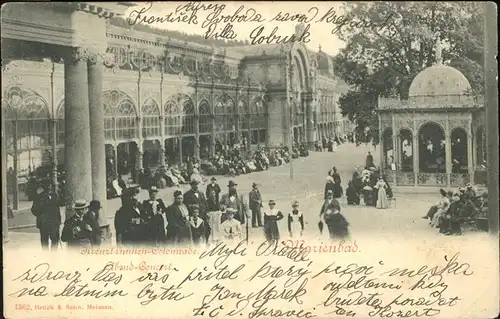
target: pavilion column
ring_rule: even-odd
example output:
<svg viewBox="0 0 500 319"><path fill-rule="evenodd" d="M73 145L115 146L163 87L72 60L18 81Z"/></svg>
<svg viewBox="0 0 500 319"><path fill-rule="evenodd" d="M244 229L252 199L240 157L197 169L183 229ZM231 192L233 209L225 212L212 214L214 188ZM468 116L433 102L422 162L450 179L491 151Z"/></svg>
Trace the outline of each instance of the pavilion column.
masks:
<svg viewBox="0 0 500 319"><path fill-rule="evenodd" d="M103 204L106 200L106 161L105 144L104 121L104 112L102 100L103 82L103 62L101 58L98 54L94 54L89 58L87 67L88 69L88 95L89 101L91 156L92 172L92 199L98 200ZM109 224L104 204L100 216L100 221L102 226L106 226Z"/></svg>
<svg viewBox="0 0 500 319"><path fill-rule="evenodd" d="M2 163L1 164L2 172L4 172L3 178L1 180L2 192L1 190L2 196L2 226L3 242L5 243L9 241L8 230L8 210L7 187L7 179L10 178L10 174L6 175L9 177L6 178L5 176L8 169L7 166L7 153L6 151L7 147L5 137L6 139L5 132L5 126L4 122L5 116L5 109L3 106L1 109L2 116L1 117L2 121L1 130L1 145L2 149L1 156Z"/></svg>
<svg viewBox="0 0 500 319"><path fill-rule="evenodd" d="M182 164L183 162L183 153L182 140L182 136L178 136L180 137L177 137L178 144L179 156L179 163Z"/></svg>
<svg viewBox="0 0 500 319"><path fill-rule="evenodd" d="M198 99L198 95L197 90L196 90L194 102L195 104L194 125L195 139L194 152L194 156L196 159L200 159L200 131L199 127L200 121ZM196 85L196 89L197 87L199 85Z"/></svg>
<svg viewBox="0 0 500 319"><path fill-rule="evenodd" d="M473 154L473 143L471 123L469 121L469 129L467 135L467 155L468 173L469 177L467 182L472 183L474 179L474 175Z"/></svg>
<svg viewBox="0 0 500 319"><path fill-rule="evenodd" d="M143 169L143 143L142 139L138 139L140 140L136 141L137 145L136 160L136 164L135 168L136 168L135 176L132 176L132 177L137 185L138 181L139 183L138 179L139 173L140 175L140 170Z"/></svg>
<svg viewBox="0 0 500 319"><path fill-rule="evenodd" d="M314 100L312 96L312 93L308 93L310 94L307 94L306 103L306 138L307 146L309 150L313 150L314 148L314 134L315 130L314 123L314 116L313 111L314 107L313 102L314 104Z"/></svg>
<svg viewBox="0 0 500 319"><path fill-rule="evenodd" d="M451 140L451 138L449 126L449 119L447 115L446 117L445 138L445 163L447 179L447 186L451 186L452 161Z"/></svg>
<svg viewBox="0 0 500 319"><path fill-rule="evenodd" d="M413 170L415 175L414 180L415 186L419 185L418 184L419 164L419 144L418 135L414 135L413 138L412 144L413 148L412 150L413 154Z"/></svg>
<svg viewBox="0 0 500 319"><path fill-rule="evenodd" d="M66 177L66 219L74 214L71 206L74 201L80 199L88 200L92 198L92 187L91 142L88 81L87 54L80 48L71 48L71 51L66 58L64 62L65 108L65 155Z"/></svg>
<svg viewBox="0 0 500 319"><path fill-rule="evenodd" d="M378 114L378 124L379 144L380 142L379 149L379 168L382 173L384 173L385 169L384 150L383 131L382 123L380 114L379 116Z"/></svg>

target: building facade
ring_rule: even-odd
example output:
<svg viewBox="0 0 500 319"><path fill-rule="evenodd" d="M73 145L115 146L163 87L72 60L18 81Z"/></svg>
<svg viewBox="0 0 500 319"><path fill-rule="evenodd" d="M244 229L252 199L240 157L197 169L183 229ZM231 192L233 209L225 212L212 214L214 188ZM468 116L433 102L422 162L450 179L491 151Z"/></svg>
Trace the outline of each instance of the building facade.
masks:
<svg viewBox="0 0 500 319"><path fill-rule="evenodd" d="M217 144L235 144L245 138L254 149L260 146L277 147L290 144L291 139L312 146L315 140L322 136L347 133L350 127L338 111L337 100L340 94L334 74L331 58L323 52L312 52L301 44L216 47L173 39L154 29L129 27L123 19L112 17L119 9L81 2L74 4L9 4L3 11L2 105L5 146L7 157L5 167L12 168L15 179L42 164L54 165L76 161L92 149L91 167L101 167L96 162L111 158L115 164L125 161L138 169L148 166L183 161L188 156L207 158L214 155ZM49 16L58 27L53 28L45 22ZM94 174L96 178L104 172L99 168ZM303 25L298 25L295 32L303 32ZM82 116L90 112L90 116L83 120ZM91 168L84 165L76 170Z"/></svg>
<svg viewBox="0 0 500 319"><path fill-rule="evenodd" d="M486 156L486 141L484 125L484 99L482 95L472 95L469 81L459 70L442 64L440 44L438 40L436 51L436 64L421 71L414 79L409 89L409 96L407 100L380 98L378 103L379 127L381 145L380 149L382 161L381 168L385 170L389 179L397 185L434 186L444 187L461 186L470 183L485 184Z"/></svg>

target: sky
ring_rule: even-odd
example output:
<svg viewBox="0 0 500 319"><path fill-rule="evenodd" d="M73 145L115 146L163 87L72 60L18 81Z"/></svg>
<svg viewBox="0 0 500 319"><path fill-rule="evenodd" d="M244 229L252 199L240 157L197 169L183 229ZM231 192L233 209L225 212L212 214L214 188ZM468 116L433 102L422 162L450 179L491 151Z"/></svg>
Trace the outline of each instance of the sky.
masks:
<svg viewBox="0 0 500 319"><path fill-rule="evenodd" d="M237 40L251 40L250 35L254 29L262 25L264 29L261 35L269 35L276 26L279 28L276 35L287 36L294 34L297 21L278 22L271 20L281 12L281 16L300 14L307 14L310 20L310 42L305 44L310 50L318 51L320 45L322 51L335 56L345 45L336 35L331 33L335 25L326 21L318 22L326 13L341 15L342 2L314 2L264 1L260 2L246 1L210 2L192 2L196 7L204 4L205 8L197 9L196 14L198 21L197 25L179 22L158 22L149 24L150 26L162 29L181 31L191 34L204 35L208 28L201 27L204 21L219 10L219 16L229 16L236 12L241 5L244 9L240 11L239 15L255 16L260 13L263 22L236 22L232 24ZM141 16L147 19L162 18L171 13L171 18L182 16L181 12L186 12L183 8L189 2L135 2L138 6L130 7L123 16L131 19L132 24L142 8ZM216 25L215 30L222 30L225 25L224 21ZM207 8L210 4L212 8ZM137 22L144 24L146 22Z"/></svg>

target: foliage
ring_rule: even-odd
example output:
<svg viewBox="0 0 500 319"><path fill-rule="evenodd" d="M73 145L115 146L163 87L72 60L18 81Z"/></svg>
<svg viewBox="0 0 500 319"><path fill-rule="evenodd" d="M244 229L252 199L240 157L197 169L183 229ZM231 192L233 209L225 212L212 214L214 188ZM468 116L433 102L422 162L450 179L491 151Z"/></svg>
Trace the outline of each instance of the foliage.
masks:
<svg viewBox="0 0 500 319"><path fill-rule="evenodd" d="M419 72L435 63L435 47L437 35L443 43L442 56L443 62L460 70L470 81L473 91L481 92L484 86L483 71L483 24L481 4L470 2L451 3L450 2L349 2L344 5L345 16L350 21L372 21L378 26L371 28L360 28L354 25L347 24L338 31L339 38L346 42L346 46L334 60L335 73L350 85L351 90L341 97L340 104L343 115L347 116L363 130L366 126L371 127L372 137L377 129L376 112L378 97L396 96L400 98L407 98L410 83Z"/></svg>

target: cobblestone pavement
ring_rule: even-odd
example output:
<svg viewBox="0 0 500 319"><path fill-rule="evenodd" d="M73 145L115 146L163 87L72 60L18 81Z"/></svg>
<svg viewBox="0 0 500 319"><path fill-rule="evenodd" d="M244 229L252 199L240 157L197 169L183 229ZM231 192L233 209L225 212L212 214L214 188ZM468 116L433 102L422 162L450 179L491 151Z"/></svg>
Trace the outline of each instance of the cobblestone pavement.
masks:
<svg viewBox="0 0 500 319"><path fill-rule="evenodd" d="M293 179L290 179L290 166L286 165L278 167L274 167L267 171L238 176L233 178L238 184L238 191L247 196L253 182L259 183L265 206L268 200L273 199L277 202L277 206L286 215L291 209L291 203L295 200L300 201L300 208L304 213L306 225L305 236L319 236L319 230L317 225L327 171L335 165L341 175L344 190L356 164L363 167L366 154L370 149L375 158L376 164L380 162L376 158L379 152L368 146L363 145L358 147L352 144L340 145L336 153L322 152L312 152L309 157L293 160ZM413 193L406 190L400 194L395 187L396 204L389 209L381 210L363 205L357 206L347 206L345 198L341 198L342 212L349 222L352 235L376 233L404 234L406 236L419 236L423 233L428 234L436 234L435 230L430 228L421 216L425 214L430 206L439 199L438 193L424 194L420 192ZM38 241L38 234L36 228L32 227L10 231L10 245L19 245L23 242ZM113 199L106 202L108 215L113 216L120 205L120 199ZM159 196L168 204L172 202L172 196L175 188L160 189ZM249 228L251 240L263 238L262 228ZM284 239L288 236L286 219L279 224L281 234ZM230 177L218 177L218 182L224 193ZM146 199L148 195L144 189L139 196L140 200ZM32 225L35 220L30 216ZM112 216L109 220L112 226ZM203 191L206 187L200 186ZM185 190L190 186L184 186Z"/></svg>

